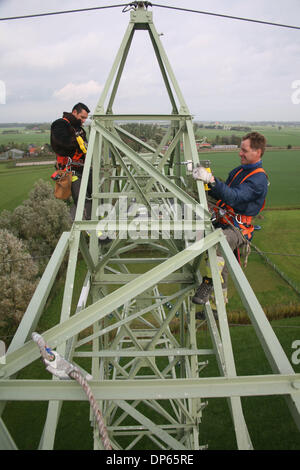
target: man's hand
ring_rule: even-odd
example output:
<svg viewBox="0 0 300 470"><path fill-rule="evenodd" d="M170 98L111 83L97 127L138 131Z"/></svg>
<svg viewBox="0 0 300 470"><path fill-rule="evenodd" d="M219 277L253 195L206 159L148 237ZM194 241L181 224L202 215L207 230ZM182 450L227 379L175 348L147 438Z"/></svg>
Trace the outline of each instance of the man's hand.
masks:
<svg viewBox="0 0 300 470"><path fill-rule="evenodd" d="M194 168L193 173L193 178L196 180L201 180L206 184L214 182L214 178L211 172L207 171L205 167L199 166L201 167L198 167Z"/></svg>

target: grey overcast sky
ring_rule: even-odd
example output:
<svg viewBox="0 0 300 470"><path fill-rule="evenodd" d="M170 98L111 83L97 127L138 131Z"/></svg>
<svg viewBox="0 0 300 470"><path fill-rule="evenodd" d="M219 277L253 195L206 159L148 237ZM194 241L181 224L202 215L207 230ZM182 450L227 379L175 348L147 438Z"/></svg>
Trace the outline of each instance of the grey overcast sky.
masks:
<svg viewBox="0 0 300 470"><path fill-rule="evenodd" d="M300 121L300 30L295 30L166 9L153 6L152 10L155 27L162 34L161 39L190 111L197 120L209 121L244 120ZM128 24L130 15L122 12L122 7L112 9L11 21L0 21L0 84L2 94L0 122L48 122L54 120L80 100L86 103L93 112ZM113 112L167 113L171 111L148 34L142 31L135 34ZM154 3L300 26L300 0L158 0ZM0 0L0 18L46 12L127 3L121 0L47 0Z"/></svg>

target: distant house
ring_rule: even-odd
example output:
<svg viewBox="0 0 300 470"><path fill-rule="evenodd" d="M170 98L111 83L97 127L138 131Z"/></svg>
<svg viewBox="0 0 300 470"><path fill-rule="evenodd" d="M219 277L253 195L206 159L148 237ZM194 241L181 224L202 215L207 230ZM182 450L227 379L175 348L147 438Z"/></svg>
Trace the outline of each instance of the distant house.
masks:
<svg viewBox="0 0 300 470"><path fill-rule="evenodd" d="M31 143L28 147L29 156L37 156L39 154L40 148L37 147L32 144Z"/></svg>
<svg viewBox="0 0 300 470"><path fill-rule="evenodd" d="M37 155L38 151L37 153L37 148L33 147L29 148L29 154L30 156L34 156Z"/></svg>
<svg viewBox="0 0 300 470"><path fill-rule="evenodd" d="M0 154L0 160L7 160L11 159L16 160L14 159L19 159L23 158L25 152L18 149L11 149L7 151Z"/></svg>
<svg viewBox="0 0 300 470"><path fill-rule="evenodd" d="M212 145L210 143L206 142L196 142L196 145L198 150L205 149L211 149Z"/></svg>

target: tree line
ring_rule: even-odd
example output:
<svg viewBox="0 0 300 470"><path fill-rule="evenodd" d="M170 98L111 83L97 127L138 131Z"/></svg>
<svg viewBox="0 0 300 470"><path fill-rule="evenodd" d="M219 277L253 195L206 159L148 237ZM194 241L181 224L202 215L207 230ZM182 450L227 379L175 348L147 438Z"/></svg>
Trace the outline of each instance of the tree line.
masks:
<svg viewBox="0 0 300 470"><path fill-rule="evenodd" d="M0 213L0 336L5 337L13 335L29 303L41 276L48 262L62 232L70 230L71 220L68 206L65 202L55 198L51 184L40 179L29 194L29 198L12 211L4 210Z"/></svg>
<svg viewBox="0 0 300 470"><path fill-rule="evenodd" d="M166 131L166 129L156 124L136 123L126 123L121 126L123 129L136 137L140 140L150 145L155 148L161 141ZM142 151L143 147L139 142L137 142L129 137L123 137L124 141L134 150L138 152Z"/></svg>

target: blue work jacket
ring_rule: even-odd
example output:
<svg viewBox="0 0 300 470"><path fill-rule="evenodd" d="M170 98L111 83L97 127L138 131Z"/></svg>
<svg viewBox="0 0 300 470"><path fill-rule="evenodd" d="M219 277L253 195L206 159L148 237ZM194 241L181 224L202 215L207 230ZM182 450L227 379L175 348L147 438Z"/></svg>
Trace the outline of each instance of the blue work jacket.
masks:
<svg viewBox="0 0 300 470"><path fill-rule="evenodd" d="M256 216L260 211L263 208L268 188L268 179L265 173L256 173L250 176L242 184L241 182L245 177L248 174L257 168L262 168L262 160L254 164L241 165L231 171L225 183L215 177L215 183L214 187L211 187L210 195L218 200L224 202L233 208L236 214L251 216ZM242 170L234 179L234 177L241 168Z"/></svg>

